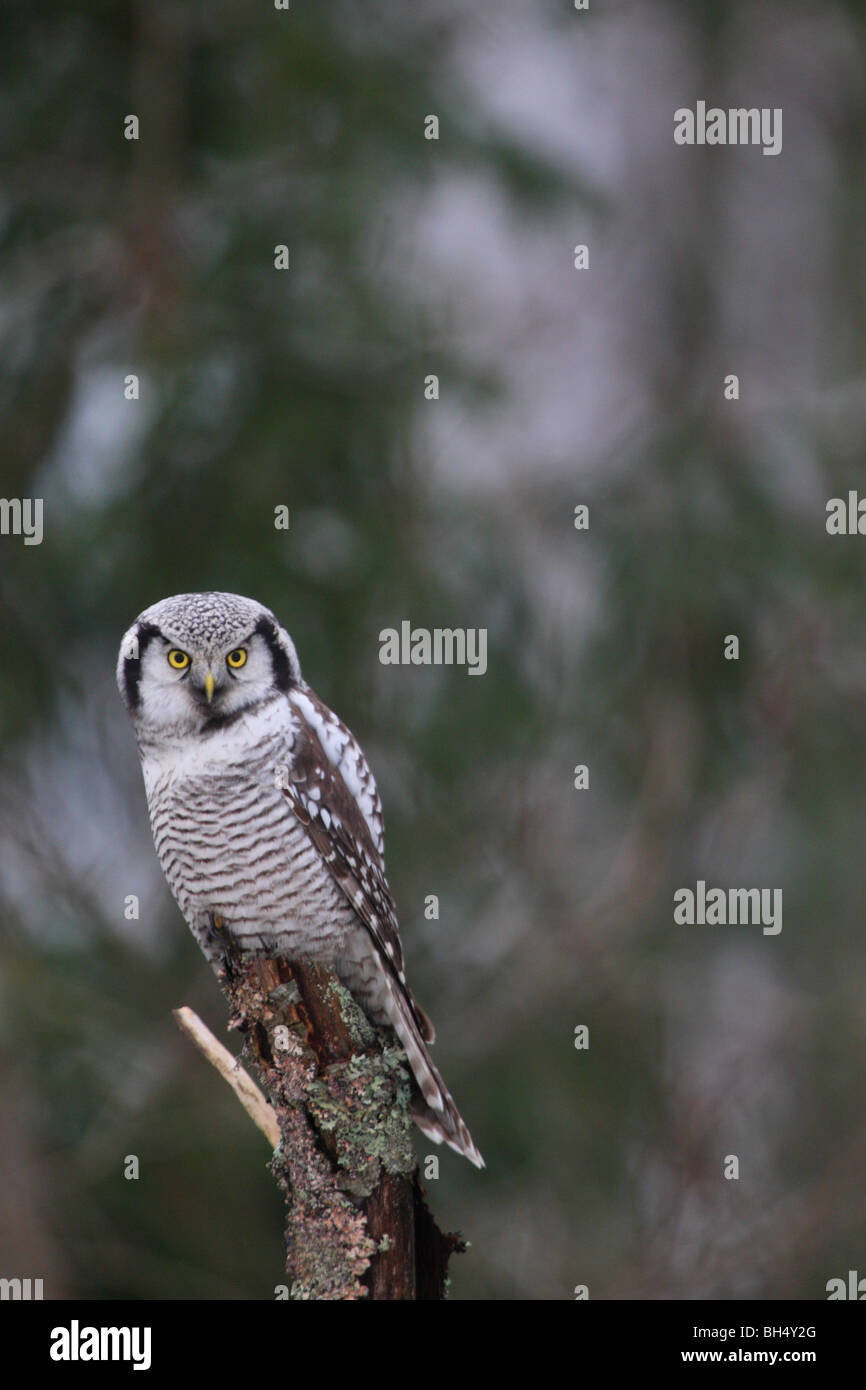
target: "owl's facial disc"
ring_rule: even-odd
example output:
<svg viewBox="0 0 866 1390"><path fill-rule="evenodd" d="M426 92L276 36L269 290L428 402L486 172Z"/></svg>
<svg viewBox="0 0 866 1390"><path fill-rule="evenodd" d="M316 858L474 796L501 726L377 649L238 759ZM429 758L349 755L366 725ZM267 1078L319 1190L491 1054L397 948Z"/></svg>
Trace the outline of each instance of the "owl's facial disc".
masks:
<svg viewBox="0 0 866 1390"><path fill-rule="evenodd" d="M117 670L118 684L131 715L141 727L194 731L209 730L288 690L302 679L293 641L268 609L255 601L237 595L212 593L178 595L154 604L140 615L123 639Z"/></svg>

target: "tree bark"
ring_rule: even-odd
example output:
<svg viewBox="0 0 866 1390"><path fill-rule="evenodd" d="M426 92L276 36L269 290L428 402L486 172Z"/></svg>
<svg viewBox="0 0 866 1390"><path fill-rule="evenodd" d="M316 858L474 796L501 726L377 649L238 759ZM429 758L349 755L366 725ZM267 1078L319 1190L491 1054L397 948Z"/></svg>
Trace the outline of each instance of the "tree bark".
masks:
<svg viewBox="0 0 866 1390"><path fill-rule="evenodd" d="M445 1298L448 1258L466 1248L459 1235L441 1234L427 1208L411 1143L411 1083L405 1056L396 1040L373 1027L331 969L318 964L232 954L230 947L219 979L232 1011L229 1024L246 1035L242 1057L257 1070L277 1117L281 1138L270 1165L286 1198L287 1297L294 1300L433 1300Z"/></svg>

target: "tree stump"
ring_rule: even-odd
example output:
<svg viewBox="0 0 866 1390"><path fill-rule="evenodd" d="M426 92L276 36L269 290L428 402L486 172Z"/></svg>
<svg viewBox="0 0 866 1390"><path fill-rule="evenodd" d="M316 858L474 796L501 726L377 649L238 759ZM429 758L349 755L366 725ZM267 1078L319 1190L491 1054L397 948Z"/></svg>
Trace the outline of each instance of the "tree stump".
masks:
<svg viewBox="0 0 866 1390"><path fill-rule="evenodd" d="M281 1138L270 1165L287 1200L286 1240L288 1295L293 1300L432 1300L445 1298L449 1256L466 1248L459 1235L440 1233L426 1205L411 1142L411 1082L405 1055L396 1039L373 1027L331 969L309 962L233 954L229 945L220 982L231 1008L230 1026L245 1034L243 1057L259 1074L278 1121Z"/></svg>

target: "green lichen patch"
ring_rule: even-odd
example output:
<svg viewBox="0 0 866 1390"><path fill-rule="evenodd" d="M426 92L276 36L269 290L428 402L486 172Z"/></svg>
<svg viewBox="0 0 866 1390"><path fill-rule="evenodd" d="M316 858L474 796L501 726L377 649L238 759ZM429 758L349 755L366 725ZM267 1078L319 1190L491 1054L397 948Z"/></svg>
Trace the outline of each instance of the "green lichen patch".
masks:
<svg viewBox="0 0 866 1390"><path fill-rule="evenodd" d="M353 1056L348 1063L334 1064L323 1077L315 1079L309 1087L307 1106L317 1128L328 1139L342 1172L347 1190L360 1197L369 1195L378 1183L381 1169L390 1174L410 1174L416 1165L411 1140L410 1088L404 1053L398 1047L387 1047L381 1054Z"/></svg>
<svg viewBox="0 0 866 1390"><path fill-rule="evenodd" d="M340 1014L353 1039L355 1046L361 1051L371 1048L376 1044L378 1034L347 988L334 975L327 985L326 996Z"/></svg>

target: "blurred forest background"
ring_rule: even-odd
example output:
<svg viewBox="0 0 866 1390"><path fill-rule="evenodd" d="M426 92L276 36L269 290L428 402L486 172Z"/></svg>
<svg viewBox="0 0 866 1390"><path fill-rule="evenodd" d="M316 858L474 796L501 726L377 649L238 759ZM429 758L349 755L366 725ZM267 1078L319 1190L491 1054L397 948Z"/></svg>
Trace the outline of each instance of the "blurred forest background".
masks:
<svg viewBox="0 0 866 1390"><path fill-rule="evenodd" d="M221 588L256 596L293 632L307 679L359 735L379 779L411 981L439 1028L437 1059L489 1164L483 1175L445 1150L430 1200L443 1229L461 1228L473 1245L452 1267L455 1299L567 1299L584 1282L593 1298L824 1298L826 1280L865 1266L866 540L825 534L825 501L864 484L866 4L672 0L573 7L570 0L269 5L179 0L6 1L0 15L0 494L44 498L44 543L0 536L0 874L0 1275L45 1278L45 1297L270 1299L282 1276L282 1206L259 1134L174 1025L171 1008L189 1003L224 1037L225 1004L157 869L132 733L113 683L118 640L142 607L177 590ZM489 629L489 672L380 666L378 632L402 622ZM697 102L784 108L784 149L675 147L672 111ZM784 889L784 928L674 926L673 892L698 880ZM727 633L740 635L740 662L722 659ZM740 375L741 400L723 399L726 374ZM590 246L589 270L573 269L575 244ZM274 270L275 245L289 246L291 270ZM123 1180L127 1154L139 1155L141 1179ZM740 1157L740 1181L722 1177L727 1154ZM577 504L590 506L590 531L574 530ZM578 763L590 766L590 790L573 789ZM440 376L440 400L424 400L427 374ZM424 140L426 115L440 117L440 140ZM590 1027L589 1052L574 1049L576 1025ZM124 399L127 374L140 376L140 400ZM429 893L440 895L440 920L423 918ZM276 506L290 507L290 531L274 529ZM123 139L129 113L140 117L140 140ZM128 894L140 896L140 920L123 916Z"/></svg>

